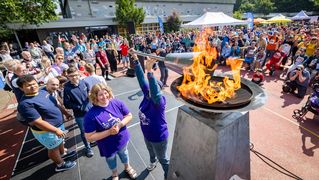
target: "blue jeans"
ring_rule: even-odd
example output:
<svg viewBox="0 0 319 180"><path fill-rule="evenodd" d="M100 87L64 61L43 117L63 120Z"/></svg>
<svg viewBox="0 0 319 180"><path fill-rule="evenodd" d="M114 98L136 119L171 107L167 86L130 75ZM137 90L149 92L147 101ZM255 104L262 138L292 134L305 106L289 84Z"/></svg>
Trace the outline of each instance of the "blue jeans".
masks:
<svg viewBox="0 0 319 180"><path fill-rule="evenodd" d="M167 178L167 175L169 167L169 160L167 156L167 150L168 140L166 139L160 142L151 142L147 140L144 138L145 143L149 152L150 158L150 162L152 163L156 162L156 159L158 159L160 163L161 164L164 171L164 177Z"/></svg>
<svg viewBox="0 0 319 180"><path fill-rule="evenodd" d="M54 60L54 56L53 52L45 52L45 53L52 62Z"/></svg>
<svg viewBox="0 0 319 180"><path fill-rule="evenodd" d="M124 164L128 164L129 162L129 157L127 147L127 145L125 145L121 150L117 151L114 155L110 157L106 157L106 161L108 165L108 166L112 171L116 169L117 167L117 160L116 155L117 153L120 158L121 162Z"/></svg>
<svg viewBox="0 0 319 180"><path fill-rule="evenodd" d="M83 122L84 118L85 117L75 117L75 120L80 130L80 132L81 138L87 150L91 149L90 145L87 141L85 137L84 130Z"/></svg>

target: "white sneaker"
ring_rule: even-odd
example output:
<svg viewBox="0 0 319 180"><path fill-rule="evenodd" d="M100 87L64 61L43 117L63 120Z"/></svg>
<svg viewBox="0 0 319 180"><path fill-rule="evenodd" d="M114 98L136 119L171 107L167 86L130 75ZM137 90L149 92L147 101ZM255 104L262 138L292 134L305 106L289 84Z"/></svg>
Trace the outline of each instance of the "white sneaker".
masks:
<svg viewBox="0 0 319 180"><path fill-rule="evenodd" d="M158 161L157 159L154 163L150 163L148 167L147 165L147 170L150 171L154 170L156 168Z"/></svg>

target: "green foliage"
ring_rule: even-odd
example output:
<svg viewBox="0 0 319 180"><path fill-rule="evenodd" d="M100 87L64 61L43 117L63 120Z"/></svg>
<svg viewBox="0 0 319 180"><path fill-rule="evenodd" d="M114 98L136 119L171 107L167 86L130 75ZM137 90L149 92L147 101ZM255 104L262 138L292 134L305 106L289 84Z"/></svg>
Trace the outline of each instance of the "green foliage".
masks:
<svg viewBox="0 0 319 180"><path fill-rule="evenodd" d="M317 0L273 0L277 8L277 12L298 12L302 10L309 11L318 11L318 5L316 8L315 4L316 2L318 3L319 1Z"/></svg>
<svg viewBox="0 0 319 180"><path fill-rule="evenodd" d="M137 8L134 6L135 2L135 0L117 0L115 1L116 7L116 13L115 11L116 16L116 20L120 25L124 25L128 23L126 22L134 22L136 26L137 25L141 24L144 20L145 16L145 13L143 8Z"/></svg>
<svg viewBox="0 0 319 180"><path fill-rule="evenodd" d="M235 11L233 14L233 17L237 19L242 19L243 17L243 13L242 12L238 10L239 11Z"/></svg>
<svg viewBox="0 0 319 180"><path fill-rule="evenodd" d="M259 13L268 14L272 12L299 12L300 10L313 11L318 11L319 4L319 0L237 0L234 6L234 12L239 10L243 12L252 12Z"/></svg>
<svg viewBox="0 0 319 180"><path fill-rule="evenodd" d="M178 13L174 11L172 14L173 15L168 16L167 19L166 23L165 24L165 28L166 32L179 31L181 24L182 23L178 14L176 14Z"/></svg>
<svg viewBox="0 0 319 180"><path fill-rule="evenodd" d="M13 34L12 30L5 28L0 27L0 39L2 40L6 40L10 38L11 36L12 38L14 34Z"/></svg>
<svg viewBox="0 0 319 180"><path fill-rule="evenodd" d="M56 6L56 4L51 0L1 0L0 3L0 22L2 26L5 26L5 24L10 23L18 23L16 22L27 24L33 24L37 25L46 22L57 19L57 16L55 12Z"/></svg>
<svg viewBox="0 0 319 180"><path fill-rule="evenodd" d="M261 13L266 15L270 13L271 12L273 12L276 8L272 0L241 0L241 3L239 7L239 11L244 12L248 12Z"/></svg>

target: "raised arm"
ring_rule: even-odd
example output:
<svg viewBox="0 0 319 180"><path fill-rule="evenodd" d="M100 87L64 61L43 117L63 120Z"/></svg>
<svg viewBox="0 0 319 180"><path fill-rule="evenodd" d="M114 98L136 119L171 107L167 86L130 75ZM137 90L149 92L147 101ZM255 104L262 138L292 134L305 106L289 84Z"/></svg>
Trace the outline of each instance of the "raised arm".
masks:
<svg viewBox="0 0 319 180"><path fill-rule="evenodd" d="M142 89L144 96L148 96L149 92L149 85L144 76L144 73L140 64L138 60L138 59L137 55L132 51L134 50L130 50L131 55L132 53L133 58L134 62L133 60L135 66L134 67L135 71L138 81L139 84L141 89Z"/></svg>
<svg viewBox="0 0 319 180"><path fill-rule="evenodd" d="M156 104L159 104L162 96L159 85L158 86L157 80L154 76L152 70L152 68L156 60L152 59L150 59L147 57L148 59L146 63L146 67L147 75L150 86L150 93L152 101Z"/></svg>

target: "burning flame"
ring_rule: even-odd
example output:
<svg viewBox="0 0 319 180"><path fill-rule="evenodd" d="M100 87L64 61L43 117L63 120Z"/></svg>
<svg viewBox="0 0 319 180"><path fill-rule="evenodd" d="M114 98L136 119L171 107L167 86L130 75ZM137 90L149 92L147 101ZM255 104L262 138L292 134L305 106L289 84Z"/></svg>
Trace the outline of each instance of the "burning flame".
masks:
<svg viewBox="0 0 319 180"><path fill-rule="evenodd" d="M201 52L199 55L193 58L193 63L191 66L183 68L183 73L184 77L181 85L177 87L182 96L191 98L194 97L199 97L203 99L210 104L217 102L224 102L227 98L231 98L236 95L235 91L240 89L241 85L240 80L240 69L242 65L242 59L235 59L231 58L227 59L226 64L230 66L232 70L233 74L233 80L226 76L222 82L211 81L211 75L218 66L216 62L217 56L217 51L215 47L210 46L208 38L212 33L212 29L206 29L198 35L195 41L196 45L194 48L194 52Z"/></svg>

